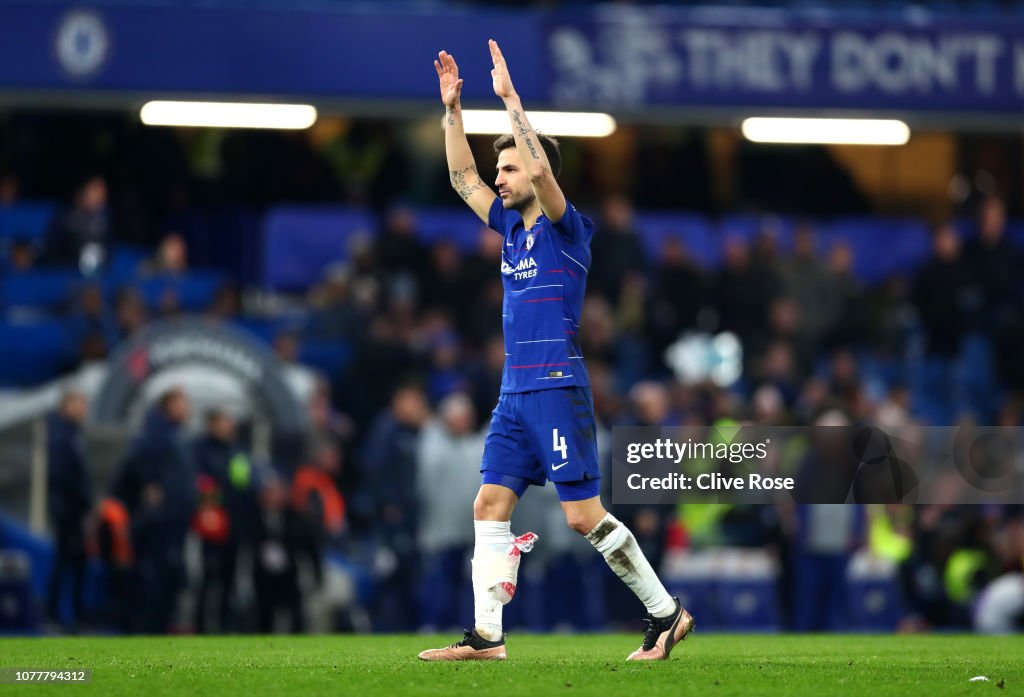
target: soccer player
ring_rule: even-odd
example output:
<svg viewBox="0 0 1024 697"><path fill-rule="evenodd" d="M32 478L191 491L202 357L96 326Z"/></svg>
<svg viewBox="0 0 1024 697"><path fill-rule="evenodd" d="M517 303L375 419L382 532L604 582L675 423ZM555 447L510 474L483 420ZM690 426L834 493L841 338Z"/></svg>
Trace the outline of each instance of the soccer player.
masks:
<svg viewBox="0 0 1024 697"><path fill-rule="evenodd" d="M514 596L521 553L529 551L538 537L531 532L515 538L509 529L512 510L530 485L543 486L548 478L554 482L569 526L586 537L648 609L647 628L642 646L629 656L629 660L666 659L674 646L693 629L693 618L664 588L629 530L603 508L599 496L599 476L592 397L577 335L588 271L593 224L566 200L556 180L561 162L557 142L531 128L497 42L490 40L493 92L505 102L513 133L496 139L498 196L480 178L463 128L460 98L462 84L454 58L442 50L435 62L445 114L445 143L452 187L480 218L504 237L501 271L504 286L503 323L506 356L500 396L492 417L482 459L482 484L474 503L475 541L472 574L476 624L459 643L418 654L424 660L498 660L507 658L501 608Z"/></svg>

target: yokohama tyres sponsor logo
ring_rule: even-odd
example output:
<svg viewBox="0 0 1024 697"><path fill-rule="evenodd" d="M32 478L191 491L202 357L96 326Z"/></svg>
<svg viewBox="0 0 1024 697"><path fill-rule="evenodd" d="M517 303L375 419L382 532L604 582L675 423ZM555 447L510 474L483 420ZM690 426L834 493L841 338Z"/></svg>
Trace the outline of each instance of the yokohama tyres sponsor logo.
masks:
<svg viewBox="0 0 1024 697"><path fill-rule="evenodd" d="M520 261L515 268L506 262L502 262L501 270L504 275L514 275L514 280L521 280L536 276L538 272L536 261L531 256Z"/></svg>

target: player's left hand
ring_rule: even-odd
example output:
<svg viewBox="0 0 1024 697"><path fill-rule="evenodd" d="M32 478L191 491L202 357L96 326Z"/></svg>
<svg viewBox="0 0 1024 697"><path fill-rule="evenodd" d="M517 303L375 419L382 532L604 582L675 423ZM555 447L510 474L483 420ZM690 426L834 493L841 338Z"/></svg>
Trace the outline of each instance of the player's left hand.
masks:
<svg viewBox="0 0 1024 697"><path fill-rule="evenodd" d="M515 89L512 83L505 60L496 41L490 38L489 43L490 53L494 67L491 72L493 87L496 96L505 99L512 97L516 95Z"/></svg>

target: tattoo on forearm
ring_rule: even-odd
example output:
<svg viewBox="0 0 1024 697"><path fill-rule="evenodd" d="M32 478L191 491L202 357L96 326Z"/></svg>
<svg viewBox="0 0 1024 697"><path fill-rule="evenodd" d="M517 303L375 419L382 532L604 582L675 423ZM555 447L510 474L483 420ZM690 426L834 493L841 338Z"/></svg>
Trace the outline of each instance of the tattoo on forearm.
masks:
<svg viewBox="0 0 1024 697"><path fill-rule="evenodd" d="M447 122L449 126L455 126L454 117L454 107L446 107L446 112Z"/></svg>
<svg viewBox="0 0 1024 697"><path fill-rule="evenodd" d="M518 130L518 134L522 137L524 142L534 159L540 159L540 156L536 148L528 134L533 130L524 126L519 110L513 110L512 114L512 118L516 125Z"/></svg>
<svg viewBox="0 0 1024 697"><path fill-rule="evenodd" d="M450 177L451 185L463 200L468 200L471 195L476 191L484 188L484 184L480 178L475 164L459 170L450 170Z"/></svg>

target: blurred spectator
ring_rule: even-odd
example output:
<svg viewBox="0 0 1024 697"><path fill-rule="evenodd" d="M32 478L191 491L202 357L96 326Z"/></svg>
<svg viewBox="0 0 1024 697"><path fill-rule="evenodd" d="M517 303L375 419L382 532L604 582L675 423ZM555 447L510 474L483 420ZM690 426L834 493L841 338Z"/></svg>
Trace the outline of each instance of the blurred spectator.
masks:
<svg viewBox="0 0 1024 697"><path fill-rule="evenodd" d="M747 243L735 236L726 240L723 264L717 275L715 286L715 305L718 315L719 329L734 332L739 338L743 346L745 361L751 364L765 344L767 328L764 320L771 304L781 290L776 268L772 266L759 266L753 262Z"/></svg>
<svg viewBox="0 0 1024 697"><path fill-rule="evenodd" d="M0 175L0 206L10 205L18 201L20 192L20 183L16 175L11 172L6 172Z"/></svg>
<svg viewBox="0 0 1024 697"><path fill-rule="evenodd" d="M447 332L434 340L431 355L431 364L428 379L428 397L432 403L437 403L450 394L457 392L466 392L469 387L465 369L465 361L457 338L452 332Z"/></svg>
<svg viewBox="0 0 1024 697"><path fill-rule="evenodd" d="M380 546L384 561L373 616L378 630L385 631L409 631L415 629L419 610L416 570L419 553L416 544L420 500L418 496L416 453L419 433L431 414L421 387L407 384L398 388L393 395L390 408L378 417L369 435L362 457L363 484L359 503L364 518L372 521L374 537Z"/></svg>
<svg viewBox="0 0 1024 697"><path fill-rule="evenodd" d="M287 488L277 477L270 477L264 484L261 495L261 508L255 532L254 581L258 610L258 624L260 633L270 633L276 630L278 615L284 609L288 620L288 631L295 633L304 631L306 623L303 593L312 589L302 586L302 564L309 568L306 574L313 586L320 587L323 577L321 560L316 547L315 534L307 520L290 506Z"/></svg>
<svg viewBox="0 0 1024 697"><path fill-rule="evenodd" d="M612 506L612 511L633 533L638 544L654 569L660 568L664 556L667 525L674 512L673 507L654 505L620 505ZM678 425L680 421L672 414L670 396L666 387L660 383L652 381L639 382L629 391L630 415L627 425L649 427L658 427ZM636 618L628 613L630 589L622 584L606 584L609 620L627 627Z"/></svg>
<svg viewBox="0 0 1024 697"><path fill-rule="evenodd" d="M336 538L344 532L346 527L346 508L345 501L335 484L342 470L341 454L336 445L328 439L316 440L313 445L309 462L298 468L293 479L290 492L292 508L305 517L307 522L316 533L318 549L322 549L328 540Z"/></svg>
<svg viewBox="0 0 1024 697"><path fill-rule="evenodd" d="M675 237L669 237L665 241L655 274L647 326L653 344L651 348L655 355L660 356L666 347L676 340L684 331L696 328L700 311L709 301L707 281L700 269L694 264L681 240Z"/></svg>
<svg viewBox="0 0 1024 697"><path fill-rule="evenodd" d="M793 254L782 266L782 277L786 294L792 298L797 305L804 329L813 340L818 340L827 333L835 320L835 309L829 301L832 294L828 267L818 258L816 230L808 223L803 223L795 230Z"/></svg>
<svg viewBox="0 0 1024 697"><path fill-rule="evenodd" d="M308 406L308 411L313 437L328 440L335 443L349 443L355 435L354 425L347 415L334 409L331 400L331 391L327 382L323 380L318 380L312 397Z"/></svg>
<svg viewBox="0 0 1024 697"><path fill-rule="evenodd" d="M83 338L79 346L79 367L100 363L106 360L109 356L110 349L106 337L102 334L98 332L91 332Z"/></svg>
<svg viewBox="0 0 1024 697"><path fill-rule="evenodd" d="M964 629L970 625L971 610L983 588L999 574L1000 564L992 544L992 526L994 522L991 511L979 506L957 507L954 513L959 523L955 531L946 541L950 543L943 568L943 583L946 597L949 602L946 623Z"/></svg>
<svg viewBox="0 0 1024 697"><path fill-rule="evenodd" d="M767 319L770 344L785 343L793 354L795 373L795 377L804 377L812 371L817 352L821 347L807 331L798 305L791 297L779 296L769 306Z"/></svg>
<svg viewBox="0 0 1024 697"><path fill-rule="evenodd" d="M84 338L94 334L100 334L109 344L117 341L117 330L115 320L105 302L101 287L96 284L90 284L76 294L74 300L76 306L74 320L77 335Z"/></svg>
<svg viewBox="0 0 1024 697"><path fill-rule="evenodd" d="M789 415L781 391L775 385L763 385L753 392L751 403L751 409L754 423L771 426L780 426L789 425Z"/></svg>
<svg viewBox="0 0 1024 697"><path fill-rule="evenodd" d="M984 589L978 601L974 615L974 627L976 631L988 634L1008 634L1024 632L1024 573L1007 573L996 579Z"/></svg>
<svg viewBox="0 0 1024 697"><path fill-rule="evenodd" d="M166 287L162 291L158 300L157 309L157 315L161 318L169 318L181 315L182 311L180 296L177 290L172 287Z"/></svg>
<svg viewBox="0 0 1024 697"><path fill-rule="evenodd" d="M855 278L853 265L854 261L852 248L846 241L838 240L830 249L826 267L825 284L823 288L823 311L829 319L822 324L823 338L827 347L866 343L870 334L867 309L860 282Z"/></svg>
<svg viewBox="0 0 1024 697"><path fill-rule="evenodd" d="M241 302L238 289L233 285L222 285L215 291L214 296L209 306L206 310L206 315L209 317L222 320L236 320L241 313Z"/></svg>
<svg viewBox="0 0 1024 697"><path fill-rule="evenodd" d="M637 272L633 272L626 275L620 283L620 293L616 300L616 326L620 335L627 336L633 339L640 339L645 330L647 319L647 300L649 292L647 280L644 274Z"/></svg>
<svg viewBox="0 0 1024 697"><path fill-rule="evenodd" d="M30 239L23 237L16 237L10 241L7 251L7 266L10 271L15 272L25 272L31 270L35 265L37 253L35 247Z"/></svg>
<svg viewBox="0 0 1024 697"><path fill-rule="evenodd" d="M470 288L479 289L496 280L500 287L500 281L497 271L500 267L503 242L503 238L500 234L488 227L482 226L478 234L475 252L463 261L463 273Z"/></svg>
<svg viewBox="0 0 1024 697"><path fill-rule="evenodd" d="M849 311L856 308L854 301L857 290L856 282L853 277L853 256L849 245L841 241L837 242L829 252L826 262L819 257L815 229L805 222L798 228L794 238L794 253L782 266L782 277L785 294L793 298L799 312L802 333L812 345L840 334L839 342L846 339L858 341L862 338L854 327Z"/></svg>
<svg viewBox="0 0 1024 697"><path fill-rule="evenodd" d="M981 202L978 219L978 234L966 243L963 250L963 261L971 291L967 304L968 316L972 329L988 334L993 332L1013 301L1020 295L1020 281L1021 255L1006 237L1006 214L1004 202L999 197L990 196Z"/></svg>
<svg viewBox="0 0 1024 697"><path fill-rule="evenodd" d="M634 228L632 204L624 196L614 195L605 199L603 206L603 216L599 235L595 235L592 244L592 266L588 289L600 293L608 300L614 302L619 296L623 280L629 273L643 273L647 267L642 245Z"/></svg>
<svg viewBox="0 0 1024 697"><path fill-rule="evenodd" d="M490 414L496 403L500 390L502 374L505 360L504 345L504 339L499 329L496 333L492 333L485 342L482 353L474 369L471 379L472 390L471 395L476 413L483 415Z"/></svg>
<svg viewBox="0 0 1024 697"><path fill-rule="evenodd" d="M84 582L86 563L86 521L93 504L92 479L85 457L85 443L81 428L88 412L88 404L84 395L78 392L67 392L63 397L58 411L49 418L47 425L47 494L50 520L53 526L55 549L53 570L50 579L47 609L50 618L67 626L73 633L82 619ZM67 622L63 621L62 601L70 595L71 614Z"/></svg>
<svg viewBox="0 0 1024 697"><path fill-rule="evenodd" d="M794 629L801 632L820 631L840 631L846 628L848 620L846 607L847 597L846 570L851 554L861 545L864 534L864 512L861 506L840 504L816 504L797 506L793 569L794 577L793 595Z"/></svg>
<svg viewBox="0 0 1024 697"><path fill-rule="evenodd" d="M859 352L871 365L876 379L891 390L908 388L910 380L906 366L908 343L913 339L916 326L916 314L909 299L910 285L908 279L902 276L893 276L876 286L866 288L859 297L858 306L850 310L863 318L863 333L855 338L848 337L834 343L838 345L844 344ZM915 411L914 404L909 401L905 405L909 411Z"/></svg>
<svg viewBox="0 0 1024 697"><path fill-rule="evenodd" d="M798 398L801 383L798 363L791 343L781 339L772 342L761 352L759 361L753 372L759 386L769 385L777 389L786 407L792 407Z"/></svg>
<svg viewBox="0 0 1024 697"><path fill-rule="evenodd" d="M417 223L414 212L407 205L399 204L391 208L387 213L384 226L376 241L376 258L382 270L394 276L406 276L418 282L420 278L420 270L428 258L427 250L416 234Z"/></svg>
<svg viewBox="0 0 1024 697"><path fill-rule="evenodd" d="M501 280L492 271L491 275L477 287L473 294L473 305L469 313L463 320L467 320L468 327L464 330L472 346L479 348L485 346L490 338L502 334L502 309L504 294Z"/></svg>
<svg viewBox="0 0 1024 697"><path fill-rule="evenodd" d="M224 565L223 552L227 545L231 529L229 517L222 503L222 493L216 482L208 475L199 474L197 478L197 505L192 527L202 546L201 577L200 586L197 592L194 629L198 633L210 632L207 620L209 596L215 592L214 602L219 619L215 629L226 632L228 621L229 598L234 582L234 569Z"/></svg>
<svg viewBox="0 0 1024 697"><path fill-rule="evenodd" d="M115 319L117 327L118 339L124 341L135 335L147 322L147 312L144 299L137 289L125 287L118 291L115 308Z"/></svg>
<svg viewBox="0 0 1024 697"><path fill-rule="evenodd" d="M1024 632L1024 562L1024 519L1021 515L1020 507L1016 506L1007 511L999 530L1000 550L1003 562L1003 573L983 588L973 607L973 622L975 630L980 632L1004 634Z"/></svg>
<svg viewBox="0 0 1024 697"><path fill-rule="evenodd" d="M613 311L613 306L601 296L593 296L585 299L580 326L586 328L580 335L582 354L586 357L588 364L598 362L616 366L617 350L616 341L617 337Z"/></svg>
<svg viewBox="0 0 1024 697"><path fill-rule="evenodd" d="M1024 361L1019 360L1024 353L1024 298L1017 302L1008 320L1004 322L996 338L995 358L999 385L1010 392L1005 405L1018 412L1024 404ZM1017 425L1022 422L1018 421L1012 425Z"/></svg>
<svg viewBox="0 0 1024 697"><path fill-rule="evenodd" d="M343 341L351 341L359 331L362 318L355 303L353 283L353 269L347 263L337 263L330 266L325 276L325 280L310 293L310 303L314 309L308 334L320 339Z"/></svg>
<svg viewBox="0 0 1024 697"><path fill-rule="evenodd" d="M132 539L137 563L138 593L134 607L142 612L141 629L149 633L165 633L176 619L179 593L185 585L184 548L185 537L191 523L196 497L196 472L193 458L182 437L182 428L189 418L190 408L188 397L180 388L172 388L160 396L157 406L147 415L141 435L132 443L113 480L110 492L127 506L132 522Z"/></svg>
<svg viewBox="0 0 1024 697"><path fill-rule="evenodd" d="M240 551L251 545L257 514L257 498L254 468L248 456L237 443L235 418L220 408L207 412L205 433L192 445L198 474L207 481L204 504L197 513L196 524L202 544L202 573L196 608L195 629L204 634L209 628L209 607L216 620L215 627L221 632L229 632L237 627L235 609L237 565ZM222 515L224 523L223 530L217 521Z"/></svg>
<svg viewBox="0 0 1024 697"><path fill-rule="evenodd" d="M48 232L45 258L52 264L73 265L86 275L98 272L107 262L112 241L109 227L107 183L102 176L92 175L85 179L76 189L70 207L56 218Z"/></svg>
<svg viewBox="0 0 1024 697"><path fill-rule="evenodd" d="M273 345L274 351L278 359L284 364L285 374L285 380L300 404L304 406L308 405L316 389L318 379L317 372L299 362L300 344L299 336L293 332L282 332L275 337Z"/></svg>
<svg viewBox="0 0 1024 697"><path fill-rule="evenodd" d="M419 439L416 457L417 496L421 512L418 527L418 545L422 556L421 589L422 626L431 631L456 627L461 621L460 605L467 597L464 592L469 582L469 555L473 545L472 502L479 487L479 472L483 446L483 434L476 429L476 417L472 403L464 394L456 393L445 398L438 406L438 418L425 424Z"/></svg>
<svg viewBox="0 0 1024 697"><path fill-rule="evenodd" d="M180 233L170 232L161 240L153 257L143 262L139 271L144 275L157 275L176 276L185 274L188 270L188 252L186 240Z"/></svg>
<svg viewBox="0 0 1024 697"><path fill-rule="evenodd" d="M961 257L960 243L956 232L950 224L942 224L935 229L933 240L933 255L916 275L911 298L919 315L924 330L925 350L928 355L949 357L957 354L965 330L964 305L969 275Z"/></svg>
<svg viewBox="0 0 1024 697"><path fill-rule="evenodd" d="M355 426L351 418L346 414L336 410L332 405L330 388L326 382L321 380L317 382L316 388L308 406L308 413L313 439L327 442L339 448L339 458L338 467L340 473L331 474L338 482L354 482L354 468L342 466L344 459L342 449L349 447L356 436Z"/></svg>
<svg viewBox="0 0 1024 697"><path fill-rule="evenodd" d="M443 240L434 244L430 251L425 272L426 277L421 285L420 292L423 307L441 309L457 317L467 316L475 295L468 286L464 268L457 245L452 240Z"/></svg>
<svg viewBox="0 0 1024 697"><path fill-rule="evenodd" d="M414 317L410 309L395 312L393 308L388 314L377 312L369 317L357 340L355 361L349 376L349 383L344 391L345 409L354 419L360 432L368 433L387 403L388 398L407 376L420 367L412 335Z"/></svg>

